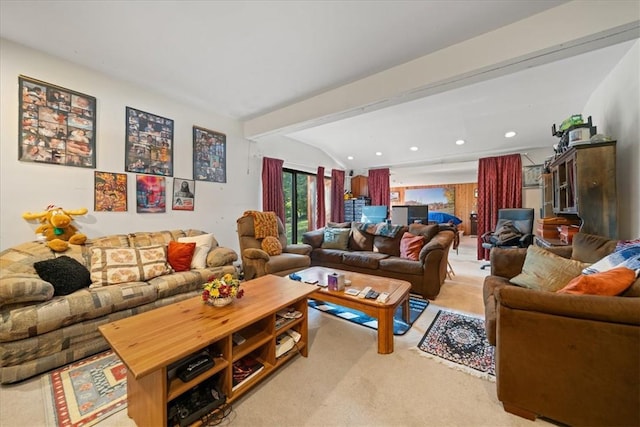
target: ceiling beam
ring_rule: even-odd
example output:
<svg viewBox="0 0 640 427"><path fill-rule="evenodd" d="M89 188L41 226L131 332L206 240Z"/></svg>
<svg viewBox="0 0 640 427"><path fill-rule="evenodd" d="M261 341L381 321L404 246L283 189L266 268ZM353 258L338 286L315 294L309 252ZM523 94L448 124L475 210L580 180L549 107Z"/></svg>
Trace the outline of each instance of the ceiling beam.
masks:
<svg viewBox="0 0 640 427"><path fill-rule="evenodd" d="M498 29L381 72L244 122L244 136L255 141L269 135L289 133L335 121L431 95L474 83L554 61L640 37L640 3L633 1L573 1Z"/></svg>

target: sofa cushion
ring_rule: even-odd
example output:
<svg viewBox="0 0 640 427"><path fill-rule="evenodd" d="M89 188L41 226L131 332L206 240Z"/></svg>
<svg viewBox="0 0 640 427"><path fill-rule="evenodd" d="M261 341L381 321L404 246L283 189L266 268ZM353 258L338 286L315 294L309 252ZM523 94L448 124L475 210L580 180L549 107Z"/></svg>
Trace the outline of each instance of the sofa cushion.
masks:
<svg viewBox="0 0 640 427"><path fill-rule="evenodd" d="M370 269L378 269L379 265L379 261L383 259L388 257L388 255L380 253L359 251L353 252L349 252L345 251L342 255L342 263L346 265Z"/></svg>
<svg viewBox="0 0 640 427"><path fill-rule="evenodd" d="M387 256L389 257L379 260L379 269L383 271L388 271L398 273L422 276L424 274L422 262L391 256Z"/></svg>
<svg viewBox="0 0 640 427"><path fill-rule="evenodd" d="M394 237L387 237L379 235L374 235L374 251L390 255L400 257L400 241L405 231L409 228L405 226L400 231L396 233Z"/></svg>
<svg viewBox="0 0 640 427"><path fill-rule="evenodd" d="M425 238L422 236L416 236L409 232L405 232L401 238L400 247L400 257L411 260L417 261L421 250L425 242Z"/></svg>
<svg viewBox="0 0 640 427"><path fill-rule="evenodd" d="M236 252L229 248L218 246L210 251L207 257L206 262L208 268L215 267L219 267L229 265L238 260L238 256Z"/></svg>
<svg viewBox="0 0 640 427"><path fill-rule="evenodd" d="M196 247L194 253L191 264L191 269L200 269L206 267L206 259L209 252L216 242L212 233L195 236L178 238L178 242L184 243L188 243L192 242L196 243Z"/></svg>
<svg viewBox="0 0 640 427"><path fill-rule="evenodd" d="M571 259L589 263L594 263L613 252L615 249L617 241L611 240L605 237L578 232L574 235L572 241L572 250Z"/></svg>
<svg viewBox="0 0 640 427"><path fill-rule="evenodd" d="M196 290L201 290L204 283L212 276L219 277L227 273L235 274L235 270L233 266L199 269L195 269L159 276L149 280L148 284L157 290L157 298L160 299Z"/></svg>
<svg viewBox="0 0 640 427"><path fill-rule="evenodd" d="M282 254L270 257L269 261L265 265L265 270L267 274L278 273L284 271L305 269L310 266L310 258L305 255L290 253L282 253Z"/></svg>
<svg viewBox="0 0 640 427"><path fill-rule="evenodd" d="M351 233L349 238L349 242L348 246L350 250L357 251L373 251L373 247L374 235L368 233L362 230L362 223L357 222L353 222L351 228Z"/></svg>
<svg viewBox="0 0 640 427"><path fill-rule="evenodd" d="M0 278L0 307L6 305L29 302L46 301L52 298L54 294L54 288L52 284L47 281L43 280L36 274L24 273L10 273L4 274Z"/></svg>
<svg viewBox="0 0 640 427"><path fill-rule="evenodd" d="M92 284L91 288L128 282L145 281L161 275L171 273L171 268L167 262L166 251L166 246L161 245L142 248L119 248L97 247L91 248L91 259L90 268Z"/></svg>
<svg viewBox="0 0 640 427"><path fill-rule="evenodd" d="M606 256L595 263L587 267L583 271L584 274L591 274L606 271L618 267L626 267L633 270L640 269L640 244L628 244L630 245L625 245Z"/></svg>
<svg viewBox="0 0 640 427"><path fill-rule="evenodd" d="M582 271L588 264L575 260L568 260L536 246L533 245L528 247L521 273L511 279L510 282L517 285L532 289L543 290L554 292L564 287L572 279L580 275Z"/></svg>
<svg viewBox="0 0 640 427"><path fill-rule="evenodd" d="M419 235L424 236L426 242L430 241L438 234L440 230L439 225L435 224L431 224L427 225L423 224L413 223L409 225L408 232L415 235Z"/></svg>
<svg viewBox="0 0 640 427"><path fill-rule="evenodd" d="M558 293L599 295L608 296L615 296L620 294L627 290L636 280L636 272L626 267L618 267L603 272L586 275L581 275L573 279L564 287L556 292Z"/></svg>
<svg viewBox="0 0 640 427"><path fill-rule="evenodd" d="M167 248L167 259L174 271L178 272L190 270L191 263L196 246L196 242L185 243L173 241L170 241Z"/></svg>
<svg viewBox="0 0 640 427"><path fill-rule="evenodd" d="M314 262L314 264L342 264L342 256L345 251L337 249L325 249L319 248L313 250L310 255Z"/></svg>
<svg viewBox="0 0 640 427"><path fill-rule="evenodd" d="M52 284L55 290L54 295L67 295L80 289L87 287L91 284L91 277L87 268L75 259L63 255L53 259L36 262L34 266L40 278Z"/></svg>
<svg viewBox="0 0 640 427"><path fill-rule="evenodd" d="M326 227L324 231L324 238L321 247L327 249L337 249L346 250L348 245L349 237L350 232L351 232L350 228L336 228Z"/></svg>
<svg viewBox="0 0 640 427"><path fill-rule="evenodd" d="M137 232L128 234L129 242L129 246L134 247L145 247L159 245L167 245L170 241L174 241L187 236L183 230L163 230L165 231L143 232Z"/></svg>
<svg viewBox="0 0 640 427"><path fill-rule="evenodd" d="M267 236L262 240L261 244L261 248L271 256L278 255L282 253L282 246L278 238L271 236Z"/></svg>

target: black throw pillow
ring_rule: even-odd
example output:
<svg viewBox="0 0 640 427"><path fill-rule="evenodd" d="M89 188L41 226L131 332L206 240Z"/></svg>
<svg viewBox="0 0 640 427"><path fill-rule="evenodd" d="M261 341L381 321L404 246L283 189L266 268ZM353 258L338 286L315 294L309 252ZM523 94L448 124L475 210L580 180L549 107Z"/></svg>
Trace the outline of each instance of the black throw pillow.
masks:
<svg viewBox="0 0 640 427"><path fill-rule="evenodd" d="M40 278L52 284L54 288L54 296L67 295L81 288L88 287L91 283L90 272L86 267L76 260L67 256L61 256L56 258L34 263L34 267Z"/></svg>

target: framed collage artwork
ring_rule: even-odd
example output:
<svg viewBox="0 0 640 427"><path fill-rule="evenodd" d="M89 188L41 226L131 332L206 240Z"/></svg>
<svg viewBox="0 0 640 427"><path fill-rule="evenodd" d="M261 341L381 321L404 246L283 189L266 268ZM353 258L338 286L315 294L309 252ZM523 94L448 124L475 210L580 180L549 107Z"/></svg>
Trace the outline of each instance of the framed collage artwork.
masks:
<svg viewBox="0 0 640 427"><path fill-rule="evenodd" d="M194 211L195 191L195 181L181 178L174 178L173 183L173 196L172 209L177 210Z"/></svg>
<svg viewBox="0 0 640 427"><path fill-rule="evenodd" d="M96 168L96 98L88 95L20 75L19 80L19 160L23 161L89 168Z"/></svg>
<svg viewBox="0 0 640 427"><path fill-rule="evenodd" d="M165 176L173 176L173 146L174 120L166 118L132 108L126 106L126 138L125 171Z"/></svg>
<svg viewBox="0 0 640 427"><path fill-rule="evenodd" d="M193 167L195 180L206 181L221 183L226 183L226 135L221 133L194 126L193 129Z"/></svg>
<svg viewBox="0 0 640 427"><path fill-rule="evenodd" d="M127 174L121 173L102 172L96 171L94 174L94 210L97 212L123 212L127 211Z"/></svg>

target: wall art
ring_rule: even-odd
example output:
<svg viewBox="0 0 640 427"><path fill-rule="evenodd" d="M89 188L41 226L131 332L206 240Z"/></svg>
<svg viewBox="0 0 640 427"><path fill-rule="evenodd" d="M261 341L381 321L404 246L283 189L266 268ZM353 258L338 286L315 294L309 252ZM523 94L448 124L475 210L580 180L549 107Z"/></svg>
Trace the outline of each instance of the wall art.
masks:
<svg viewBox="0 0 640 427"><path fill-rule="evenodd" d="M226 135L221 133L194 126L193 129L193 167L195 180L226 183Z"/></svg>
<svg viewBox="0 0 640 427"><path fill-rule="evenodd" d="M522 183L523 187L539 187L539 180L542 174L545 165L533 165L531 166L523 166L522 174Z"/></svg>
<svg viewBox="0 0 640 427"><path fill-rule="evenodd" d="M173 176L173 144L174 124L173 120L135 109L130 107L126 107L126 138L125 171L165 176Z"/></svg>
<svg viewBox="0 0 640 427"><path fill-rule="evenodd" d="M181 178L174 178L173 183L173 198L172 209L177 210L194 211L195 191L195 181Z"/></svg>
<svg viewBox="0 0 640 427"><path fill-rule="evenodd" d="M404 205L429 205L429 212L442 212L454 214L455 210L455 187L451 186L445 186L441 187L434 187L410 189L405 189Z"/></svg>
<svg viewBox="0 0 640 427"><path fill-rule="evenodd" d="M19 80L19 160L24 161L90 168L96 168L96 101L95 97L20 75Z"/></svg>
<svg viewBox="0 0 640 427"><path fill-rule="evenodd" d="M162 213L166 211L166 189L165 178L156 176L146 175L136 175L136 197L137 213Z"/></svg>
<svg viewBox="0 0 640 427"><path fill-rule="evenodd" d="M118 212L123 212L127 211L127 175L123 173L115 173L94 171L94 211L99 212L107 211Z"/></svg>

